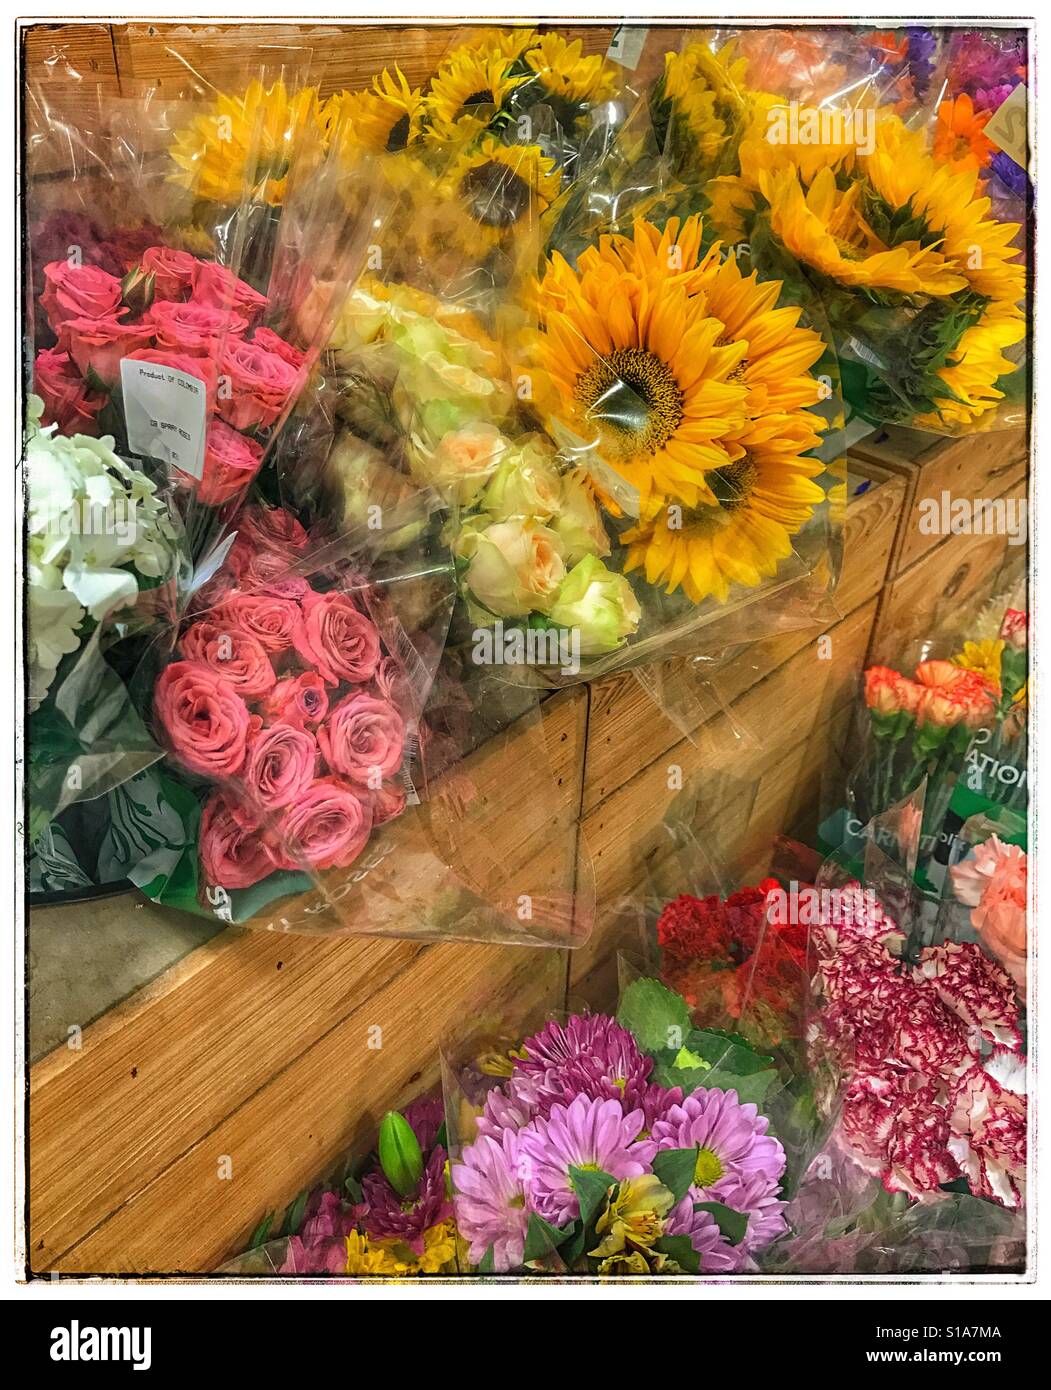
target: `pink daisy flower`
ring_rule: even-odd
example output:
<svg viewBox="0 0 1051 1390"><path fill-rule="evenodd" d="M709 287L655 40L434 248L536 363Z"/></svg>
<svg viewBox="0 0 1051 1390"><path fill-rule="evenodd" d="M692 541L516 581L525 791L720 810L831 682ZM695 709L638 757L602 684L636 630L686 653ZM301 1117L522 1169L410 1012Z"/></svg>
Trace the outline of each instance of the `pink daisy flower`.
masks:
<svg viewBox="0 0 1051 1390"><path fill-rule="evenodd" d="M736 1091L703 1087L688 1096L654 1124L652 1134L657 1150L698 1148L694 1185L690 1189L694 1201L715 1200L731 1205L727 1198L743 1181L759 1175L764 1181L755 1188L770 1195L776 1193L786 1162L784 1150L778 1141L766 1133L769 1122L753 1104L741 1104Z"/></svg>
<svg viewBox="0 0 1051 1390"><path fill-rule="evenodd" d="M618 1179L642 1176L653 1147L635 1143L646 1119L641 1111L625 1112L619 1101L578 1097L568 1106L554 1104L549 1117L538 1117L518 1134L519 1171L531 1203L539 1215L558 1227L579 1216L579 1202L570 1180L570 1167L602 1171Z"/></svg>
<svg viewBox="0 0 1051 1390"><path fill-rule="evenodd" d="M470 1260L478 1265L492 1247L494 1270L502 1273L520 1267L523 1258L528 1221L525 1190L519 1174L518 1135L507 1129L499 1139L484 1134L464 1149L462 1161L452 1167L455 1216L460 1233L468 1243Z"/></svg>

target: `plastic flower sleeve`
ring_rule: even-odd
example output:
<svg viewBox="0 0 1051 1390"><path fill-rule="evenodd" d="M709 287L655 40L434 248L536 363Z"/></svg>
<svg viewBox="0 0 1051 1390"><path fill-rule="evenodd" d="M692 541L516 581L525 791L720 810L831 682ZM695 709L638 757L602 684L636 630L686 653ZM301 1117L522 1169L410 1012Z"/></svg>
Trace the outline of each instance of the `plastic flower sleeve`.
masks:
<svg viewBox="0 0 1051 1390"><path fill-rule="evenodd" d="M1023 359L1025 270L1019 220L1004 220L987 195L978 163L954 158L958 137L951 127L946 140L936 127L933 100L942 83L927 82L926 107L913 95L901 100L902 65L888 62L885 49L853 45L843 65L843 83L829 93L817 67L805 65L806 82L785 80L764 90L762 82L778 77L778 67L764 60L740 75L745 118L736 171L717 179L708 191L721 236L746 245L761 274L783 278L795 303L823 302L844 368L844 392L853 418L954 434L1018 424L1024 417L1026 373L1017 369ZM917 52L913 69L918 75L929 60ZM910 31L898 31L906 49Z"/></svg>
<svg viewBox="0 0 1051 1390"><path fill-rule="evenodd" d="M469 1268L484 1274L573 1273L608 1276L719 1275L753 1271L764 1248L783 1231L779 1192L785 1151L769 1133L754 1054L741 1044L692 1031L686 1002L653 978L640 977L627 984L616 1015L561 1013L516 1025L516 1011L495 1012L494 1027L451 1040L442 1053L454 1212Z"/></svg>
<svg viewBox="0 0 1051 1390"><path fill-rule="evenodd" d="M460 680L439 666L453 593L451 565L429 535L410 550L380 553L350 548L348 537L318 547L290 512L252 505L244 510L228 560L183 623L175 654L141 690L170 761L162 772L162 801L177 814L149 833L163 835L159 847L146 835L128 875L153 898L222 920L279 930L575 945L587 937L592 909L585 851L578 876L576 809L555 785L536 701L511 724L482 740Z"/></svg>

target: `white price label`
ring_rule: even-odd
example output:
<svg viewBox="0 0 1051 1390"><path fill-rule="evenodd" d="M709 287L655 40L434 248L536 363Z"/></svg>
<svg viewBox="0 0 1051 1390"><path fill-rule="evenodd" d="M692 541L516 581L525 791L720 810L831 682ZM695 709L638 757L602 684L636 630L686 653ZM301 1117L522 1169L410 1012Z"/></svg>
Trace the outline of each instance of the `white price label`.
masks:
<svg viewBox="0 0 1051 1390"><path fill-rule="evenodd" d="M125 419L129 448L133 453L158 459L199 480L203 475L206 427L206 383L183 371L160 364L132 359L123 359L120 365Z"/></svg>
<svg viewBox="0 0 1051 1390"><path fill-rule="evenodd" d="M607 57L622 66L631 70L636 69L644 49L649 30L644 26L621 26L614 32L607 51Z"/></svg>

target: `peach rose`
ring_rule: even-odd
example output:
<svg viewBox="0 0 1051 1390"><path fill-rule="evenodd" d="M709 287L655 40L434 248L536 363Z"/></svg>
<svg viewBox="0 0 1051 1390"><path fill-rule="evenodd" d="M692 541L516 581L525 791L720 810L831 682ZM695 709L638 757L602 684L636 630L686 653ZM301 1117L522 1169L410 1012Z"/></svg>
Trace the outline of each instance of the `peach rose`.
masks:
<svg viewBox="0 0 1051 1390"><path fill-rule="evenodd" d="M318 744L329 768L347 776L356 783L375 786L391 776L401 765L405 734L404 721L391 704L362 692L350 695L334 707L318 731Z"/></svg>
<svg viewBox="0 0 1051 1390"><path fill-rule="evenodd" d="M192 300L227 313L232 311L251 322L257 321L268 305L268 299L239 278L226 268L213 262L195 261L193 273Z"/></svg>
<svg viewBox="0 0 1051 1390"><path fill-rule="evenodd" d="M490 525L479 530L467 526L461 533L457 545L459 555L468 561L464 581L477 603L498 617L523 616L533 611L545 612L554 601L566 573L563 544L555 532L533 520L515 519Z"/></svg>
<svg viewBox="0 0 1051 1390"><path fill-rule="evenodd" d="M179 470L178 477L181 484L196 488L198 500L206 506L218 507L241 495L255 476L262 464L263 450L259 444L216 419L210 423L206 438L202 478L198 480Z"/></svg>
<svg viewBox="0 0 1051 1390"><path fill-rule="evenodd" d="M295 725L299 727L317 725L327 714L329 705L327 687L317 672L310 671L280 681L266 698L261 708L266 718Z"/></svg>
<svg viewBox="0 0 1051 1390"><path fill-rule="evenodd" d="M84 377L90 371L110 389L120 381L120 360L141 349L148 348L153 340L153 330L149 324L125 324L115 315L97 318L76 318L65 320L59 335L59 345L69 354Z"/></svg>
<svg viewBox="0 0 1051 1390"><path fill-rule="evenodd" d="M145 317L154 328L158 348L194 355L213 355L227 338L238 339L248 326L245 318L197 302L155 301Z"/></svg>
<svg viewBox="0 0 1051 1390"><path fill-rule="evenodd" d="M261 592L233 593L209 614L211 621L219 626L228 626L255 640L270 656L285 651L291 646L295 629L300 619L301 611L297 602Z"/></svg>
<svg viewBox="0 0 1051 1390"><path fill-rule="evenodd" d="M215 778L231 776L243 767L252 720L247 706L236 690L211 667L198 662L183 660L168 665L157 681L154 692L154 709L172 752L191 771Z"/></svg>
<svg viewBox="0 0 1051 1390"><path fill-rule="evenodd" d="M260 348L281 358L298 371L303 367L306 361L306 354L293 346L267 327L260 327L255 330L251 342Z"/></svg>

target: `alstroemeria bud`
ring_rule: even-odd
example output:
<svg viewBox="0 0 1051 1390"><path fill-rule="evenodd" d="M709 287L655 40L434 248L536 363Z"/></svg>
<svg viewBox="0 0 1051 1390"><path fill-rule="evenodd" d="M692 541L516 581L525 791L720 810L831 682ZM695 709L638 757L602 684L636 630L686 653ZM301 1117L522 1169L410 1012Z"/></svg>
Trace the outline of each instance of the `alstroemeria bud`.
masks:
<svg viewBox="0 0 1051 1390"><path fill-rule="evenodd" d="M136 315L140 316L146 313L154 302L155 274L138 266L130 270L121 281L122 302Z"/></svg>
<svg viewBox="0 0 1051 1390"><path fill-rule="evenodd" d="M416 1189L423 1172L423 1156L418 1140L410 1125L400 1113L391 1111L385 1114L380 1126L378 1148L381 1168L391 1185L400 1196L406 1197Z"/></svg>

